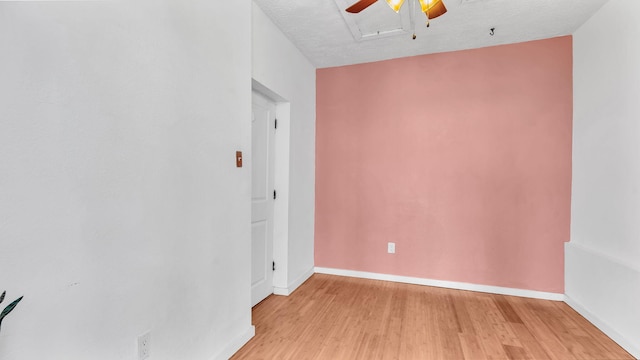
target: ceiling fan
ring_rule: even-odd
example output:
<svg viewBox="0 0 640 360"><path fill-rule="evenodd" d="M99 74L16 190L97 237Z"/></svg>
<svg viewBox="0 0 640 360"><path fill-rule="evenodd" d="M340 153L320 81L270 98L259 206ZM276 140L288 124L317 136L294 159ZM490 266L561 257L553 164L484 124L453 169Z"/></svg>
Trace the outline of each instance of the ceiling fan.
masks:
<svg viewBox="0 0 640 360"><path fill-rule="evenodd" d="M419 0L422 10L425 14L428 20L433 19L447 12L447 10L442 0ZM346 11L352 13L358 13L370 6L378 0L359 0L359 1L347 8ZM404 2L404 0L385 0L389 5L395 12L399 12L400 9Z"/></svg>

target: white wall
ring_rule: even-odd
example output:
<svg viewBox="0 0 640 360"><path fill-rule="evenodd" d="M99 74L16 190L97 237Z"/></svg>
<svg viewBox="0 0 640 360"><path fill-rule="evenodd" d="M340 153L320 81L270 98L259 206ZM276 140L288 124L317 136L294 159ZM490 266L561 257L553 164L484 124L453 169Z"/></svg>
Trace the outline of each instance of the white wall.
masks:
<svg viewBox="0 0 640 360"><path fill-rule="evenodd" d="M611 0L574 34L574 130L571 240L566 249L566 294L570 303L636 356L640 358L640 306L636 305L640 297L640 173L640 59L640 23L637 16L640 11L640 2L633 0Z"/></svg>
<svg viewBox="0 0 640 360"><path fill-rule="evenodd" d="M284 196L279 200L288 202L288 228L284 230L277 230L274 239L274 257L287 257L286 264L282 264L274 275L274 283L281 293L290 293L312 274L314 263L313 254L315 187L315 68L283 34L254 2L252 14L252 73L253 79L275 94L278 100L282 102L278 109L291 114L279 120L278 141L287 141L282 134L289 137L287 146L282 147L281 151L288 151L289 157L288 179L280 180L280 185L288 181L288 192L278 192ZM278 247L278 242L286 244L284 249ZM281 167L283 159L276 158ZM279 181L276 173L276 188Z"/></svg>
<svg viewBox="0 0 640 360"><path fill-rule="evenodd" d="M250 306L250 170L235 168L235 150L250 151L251 32L251 1L156 0L147 2L0 2L0 289L7 289L9 302L21 294L25 298L3 323L0 335L0 359L28 359L135 359L135 337L151 329L151 360L226 358L252 334Z"/></svg>

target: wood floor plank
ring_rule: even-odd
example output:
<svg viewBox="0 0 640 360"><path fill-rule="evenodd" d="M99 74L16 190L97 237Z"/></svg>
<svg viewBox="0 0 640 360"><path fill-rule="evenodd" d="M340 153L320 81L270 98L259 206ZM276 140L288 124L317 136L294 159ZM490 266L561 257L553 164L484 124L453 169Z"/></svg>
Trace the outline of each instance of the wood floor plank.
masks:
<svg viewBox="0 0 640 360"><path fill-rule="evenodd" d="M464 334L475 335L475 330L467 308L466 302L468 297L466 296L451 296L452 299L460 328L460 332Z"/></svg>
<svg viewBox="0 0 640 360"><path fill-rule="evenodd" d="M469 301L468 306L474 327L477 334L481 341L482 346L487 359L506 359L507 355L503 347L503 345L497 333L495 332L494 321L492 321L492 315L487 315L492 311L492 307L495 306L487 294L482 294L475 298L475 301Z"/></svg>
<svg viewBox="0 0 640 360"><path fill-rule="evenodd" d="M562 359L606 359L625 360L633 358L610 339L564 303L445 289L414 285L315 274L289 297L272 295L253 308L253 322L256 327L256 336L234 355L232 359L324 360L381 359L467 359L474 360L497 359Z"/></svg>
<svg viewBox="0 0 640 360"><path fill-rule="evenodd" d="M502 296L495 296L494 301L502 314L504 316L505 320L511 323L515 323L524 324L520 318L511 305L506 297Z"/></svg>
<svg viewBox="0 0 640 360"><path fill-rule="evenodd" d="M563 360L568 360L575 359L574 355L566 348L572 344L565 344L553 334L544 321L535 313L535 309L539 307L539 302L530 302L529 299L521 298L512 298L510 302L514 305L514 309L522 320L528 330L545 351L552 359Z"/></svg>
<svg viewBox="0 0 640 360"><path fill-rule="evenodd" d="M498 301L506 301L505 296L496 295L492 295L490 305L486 314L488 320L492 325L494 331L503 345L507 345L519 348L523 347L511 326L513 324L509 319L520 319L511 308L512 313L505 317L503 311L498 304ZM503 305L505 308L511 305Z"/></svg>
<svg viewBox="0 0 640 360"><path fill-rule="evenodd" d="M524 324L518 324L512 324L512 327L518 338L522 344L527 353L531 354L532 358L538 360L547 360L552 358L549 355L540 344L533 336Z"/></svg>
<svg viewBox="0 0 640 360"><path fill-rule="evenodd" d="M528 354L524 348L516 346L504 345L503 346L508 357L508 359L513 360L529 360L533 359L530 354Z"/></svg>
<svg viewBox="0 0 640 360"><path fill-rule="evenodd" d="M480 340L475 334L462 333L458 334L458 335L462 350L463 350L463 359L472 359L483 360L487 359L482 346Z"/></svg>

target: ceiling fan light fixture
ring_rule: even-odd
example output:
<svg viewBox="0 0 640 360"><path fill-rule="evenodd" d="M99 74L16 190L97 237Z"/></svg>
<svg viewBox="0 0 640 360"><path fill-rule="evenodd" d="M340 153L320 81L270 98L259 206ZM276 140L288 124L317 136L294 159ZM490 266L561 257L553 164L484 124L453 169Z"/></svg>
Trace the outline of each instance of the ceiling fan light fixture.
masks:
<svg viewBox="0 0 640 360"><path fill-rule="evenodd" d="M422 12L428 12L430 7L434 5L431 4L435 1L431 0L419 0L419 1L421 5Z"/></svg>
<svg viewBox="0 0 640 360"><path fill-rule="evenodd" d="M447 12L447 10L442 0L419 0L421 5L422 11L426 14L428 19L432 19L437 17Z"/></svg>
<svg viewBox="0 0 640 360"><path fill-rule="evenodd" d="M386 1L393 10L397 13L398 13L400 9L404 2L404 0L386 0ZM422 3L422 0L421 1Z"/></svg>

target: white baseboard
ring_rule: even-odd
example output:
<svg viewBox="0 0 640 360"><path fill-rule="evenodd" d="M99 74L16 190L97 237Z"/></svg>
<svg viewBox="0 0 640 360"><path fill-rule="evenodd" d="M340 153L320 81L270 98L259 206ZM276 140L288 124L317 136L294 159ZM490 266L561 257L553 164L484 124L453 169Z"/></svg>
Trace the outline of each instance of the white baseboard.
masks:
<svg viewBox="0 0 640 360"><path fill-rule="evenodd" d="M278 295L285 296L289 296L290 294L288 288L274 287L273 294Z"/></svg>
<svg viewBox="0 0 640 360"><path fill-rule="evenodd" d="M456 282L392 275L357 271L336 269L319 267L315 267L315 272L318 273L342 276L379 280L412 284L431 286L437 287L471 291L505 295L532 298L557 301L564 301L564 294L512 288Z"/></svg>
<svg viewBox="0 0 640 360"><path fill-rule="evenodd" d="M243 346L252 338L255 336L255 328L252 324L246 331L235 338L228 343L217 355L213 356L212 360L227 360L237 352Z"/></svg>
<svg viewBox="0 0 640 360"><path fill-rule="evenodd" d="M307 271L300 276L291 283L289 284L287 288L275 287L273 292L275 295L279 295L288 296L292 293L301 285L313 275L315 271L313 267Z"/></svg>
<svg viewBox="0 0 640 360"><path fill-rule="evenodd" d="M640 348L635 346L633 343L628 340L621 334L599 318L590 312L584 307L567 296L565 296L565 302L568 305L585 318L614 341L636 358L640 358Z"/></svg>

